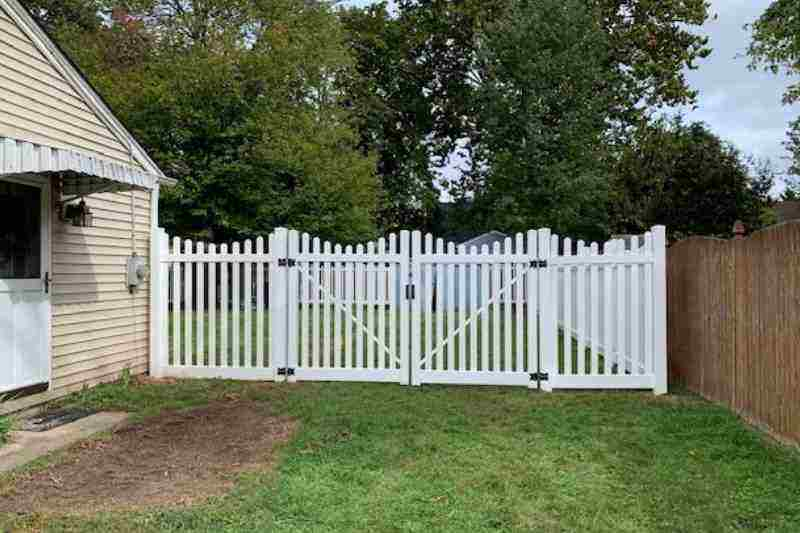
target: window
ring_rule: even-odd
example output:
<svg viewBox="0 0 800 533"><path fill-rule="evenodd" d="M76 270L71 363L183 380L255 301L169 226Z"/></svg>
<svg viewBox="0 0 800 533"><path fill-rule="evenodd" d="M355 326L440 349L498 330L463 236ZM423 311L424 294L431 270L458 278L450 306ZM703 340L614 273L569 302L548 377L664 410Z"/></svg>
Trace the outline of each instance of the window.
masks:
<svg viewBox="0 0 800 533"><path fill-rule="evenodd" d="M4 181L0 181L0 279L32 279L41 278L41 190L36 187Z"/></svg>

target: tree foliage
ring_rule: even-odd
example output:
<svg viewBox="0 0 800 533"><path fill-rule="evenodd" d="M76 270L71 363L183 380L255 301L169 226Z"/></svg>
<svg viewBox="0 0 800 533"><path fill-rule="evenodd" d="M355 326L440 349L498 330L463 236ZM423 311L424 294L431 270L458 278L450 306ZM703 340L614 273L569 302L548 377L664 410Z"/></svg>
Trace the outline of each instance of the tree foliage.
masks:
<svg viewBox="0 0 800 533"><path fill-rule="evenodd" d="M171 232L226 239L262 233L284 224L326 238L351 243L376 235L375 214L380 194L373 157L358 148L358 141L339 81L351 75L353 66L339 21L328 2L224 0L142 0L110 10L110 19L99 19L91 31L70 23L55 23L62 42L122 119L167 173L179 179L178 187L163 193L162 219ZM104 9L96 3L91 9Z"/></svg>
<svg viewBox="0 0 800 533"><path fill-rule="evenodd" d="M800 0L775 0L752 26L753 38L749 48L753 68L763 67L775 73L783 72L792 78L800 78ZM788 139L786 145L791 155L792 161L790 173L795 176L800 176L800 117L789 125ZM788 105L800 102L800 81L791 84L784 95L784 103Z"/></svg>
<svg viewBox="0 0 800 533"><path fill-rule="evenodd" d="M642 233L652 226L667 221L670 238L675 239L697 234L729 237L734 221L741 220L750 230L761 227L763 212L770 204L769 193L775 179L769 165L750 165L736 148L722 141L702 123L687 124L679 117L669 121L663 119L644 127L636 133L634 142L625 148L616 171L615 225L622 233Z"/></svg>

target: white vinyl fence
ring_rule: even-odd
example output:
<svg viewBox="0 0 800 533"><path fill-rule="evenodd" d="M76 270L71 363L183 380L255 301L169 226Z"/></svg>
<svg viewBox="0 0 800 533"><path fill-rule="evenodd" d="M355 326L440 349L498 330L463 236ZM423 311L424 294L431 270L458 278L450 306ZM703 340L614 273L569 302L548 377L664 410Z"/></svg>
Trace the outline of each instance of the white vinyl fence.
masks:
<svg viewBox="0 0 800 533"><path fill-rule="evenodd" d="M151 374L159 376L273 380L373 381L417 385L428 383L511 385L557 389L650 389L660 394L666 392L666 318L665 229L660 226L643 236L642 243L627 251L622 241L574 244L543 229L516 236L494 246L468 249L418 232L402 231L366 245L344 247L281 228L264 239L220 246L171 239L161 230L154 238Z"/></svg>

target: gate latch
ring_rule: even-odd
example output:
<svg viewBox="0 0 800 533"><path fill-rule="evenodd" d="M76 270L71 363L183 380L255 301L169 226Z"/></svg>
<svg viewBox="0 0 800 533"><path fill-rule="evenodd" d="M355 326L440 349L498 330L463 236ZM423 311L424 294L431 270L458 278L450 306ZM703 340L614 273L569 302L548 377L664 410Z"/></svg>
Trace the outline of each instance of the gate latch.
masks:
<svg viewBox="0 0 800 533"><path fill-rule="evenodd" d="M276 373L280 376L294 376L295 374L295 369L293 368L284 367L282 368L278 368Z"/></svg>
<svg viewBox="0 0 800 533"><path fill-rule="evenodd" d="M549 379L549 374L546 372L536 372L531 374L530 375L531 381L548 381Z"/></svg>
<svg viewBox="0 0 800 533"><path fill-rule="evenodd" d="M405 288L405 295L407 300L411 300L415 299L415 285L413 284L407 284Z"/></svg>
<svg viewBox="0 0 800 533"><path fill-rule="evenodd" d="M292 267L296 266L296 261L295 259L285 258L279 258L278 261L278 266L281 267Z"/></svg>
<svg viewBox="0 0 800 533"><path fill-rule="evenodd" d="M547 268L548 264L547 260L534 260L530 262L530 267L535 268Z"/></svg>

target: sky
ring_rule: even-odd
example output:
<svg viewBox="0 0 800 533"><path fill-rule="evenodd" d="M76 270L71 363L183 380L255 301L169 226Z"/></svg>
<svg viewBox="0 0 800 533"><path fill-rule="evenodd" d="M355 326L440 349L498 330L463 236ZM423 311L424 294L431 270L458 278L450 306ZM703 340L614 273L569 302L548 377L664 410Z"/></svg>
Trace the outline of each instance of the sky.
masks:
<svg viewBox="0 0 800 533"><path fill-rule="evenodd" d="M687 72L687 78L691 86L700 91L696 109L687 108L674 110L683 112L689 120L706 122L716 134L738 147L744 154L770 160L781 174L788 168L787 153L783 145L789 122L800 115L800 106L782 106L782 95L790 82L786 76L748 69L749 62L746 52L750 39L750 33L744 26L756 20L766 9L773 0L711 0L711 11L716 17L695 32L708 36L713 51L710 57L699 62L697 70ZM369 5L373 0L349 0L350 5ZM782 190L782 184L777 184L776 192Z"/></svg>

